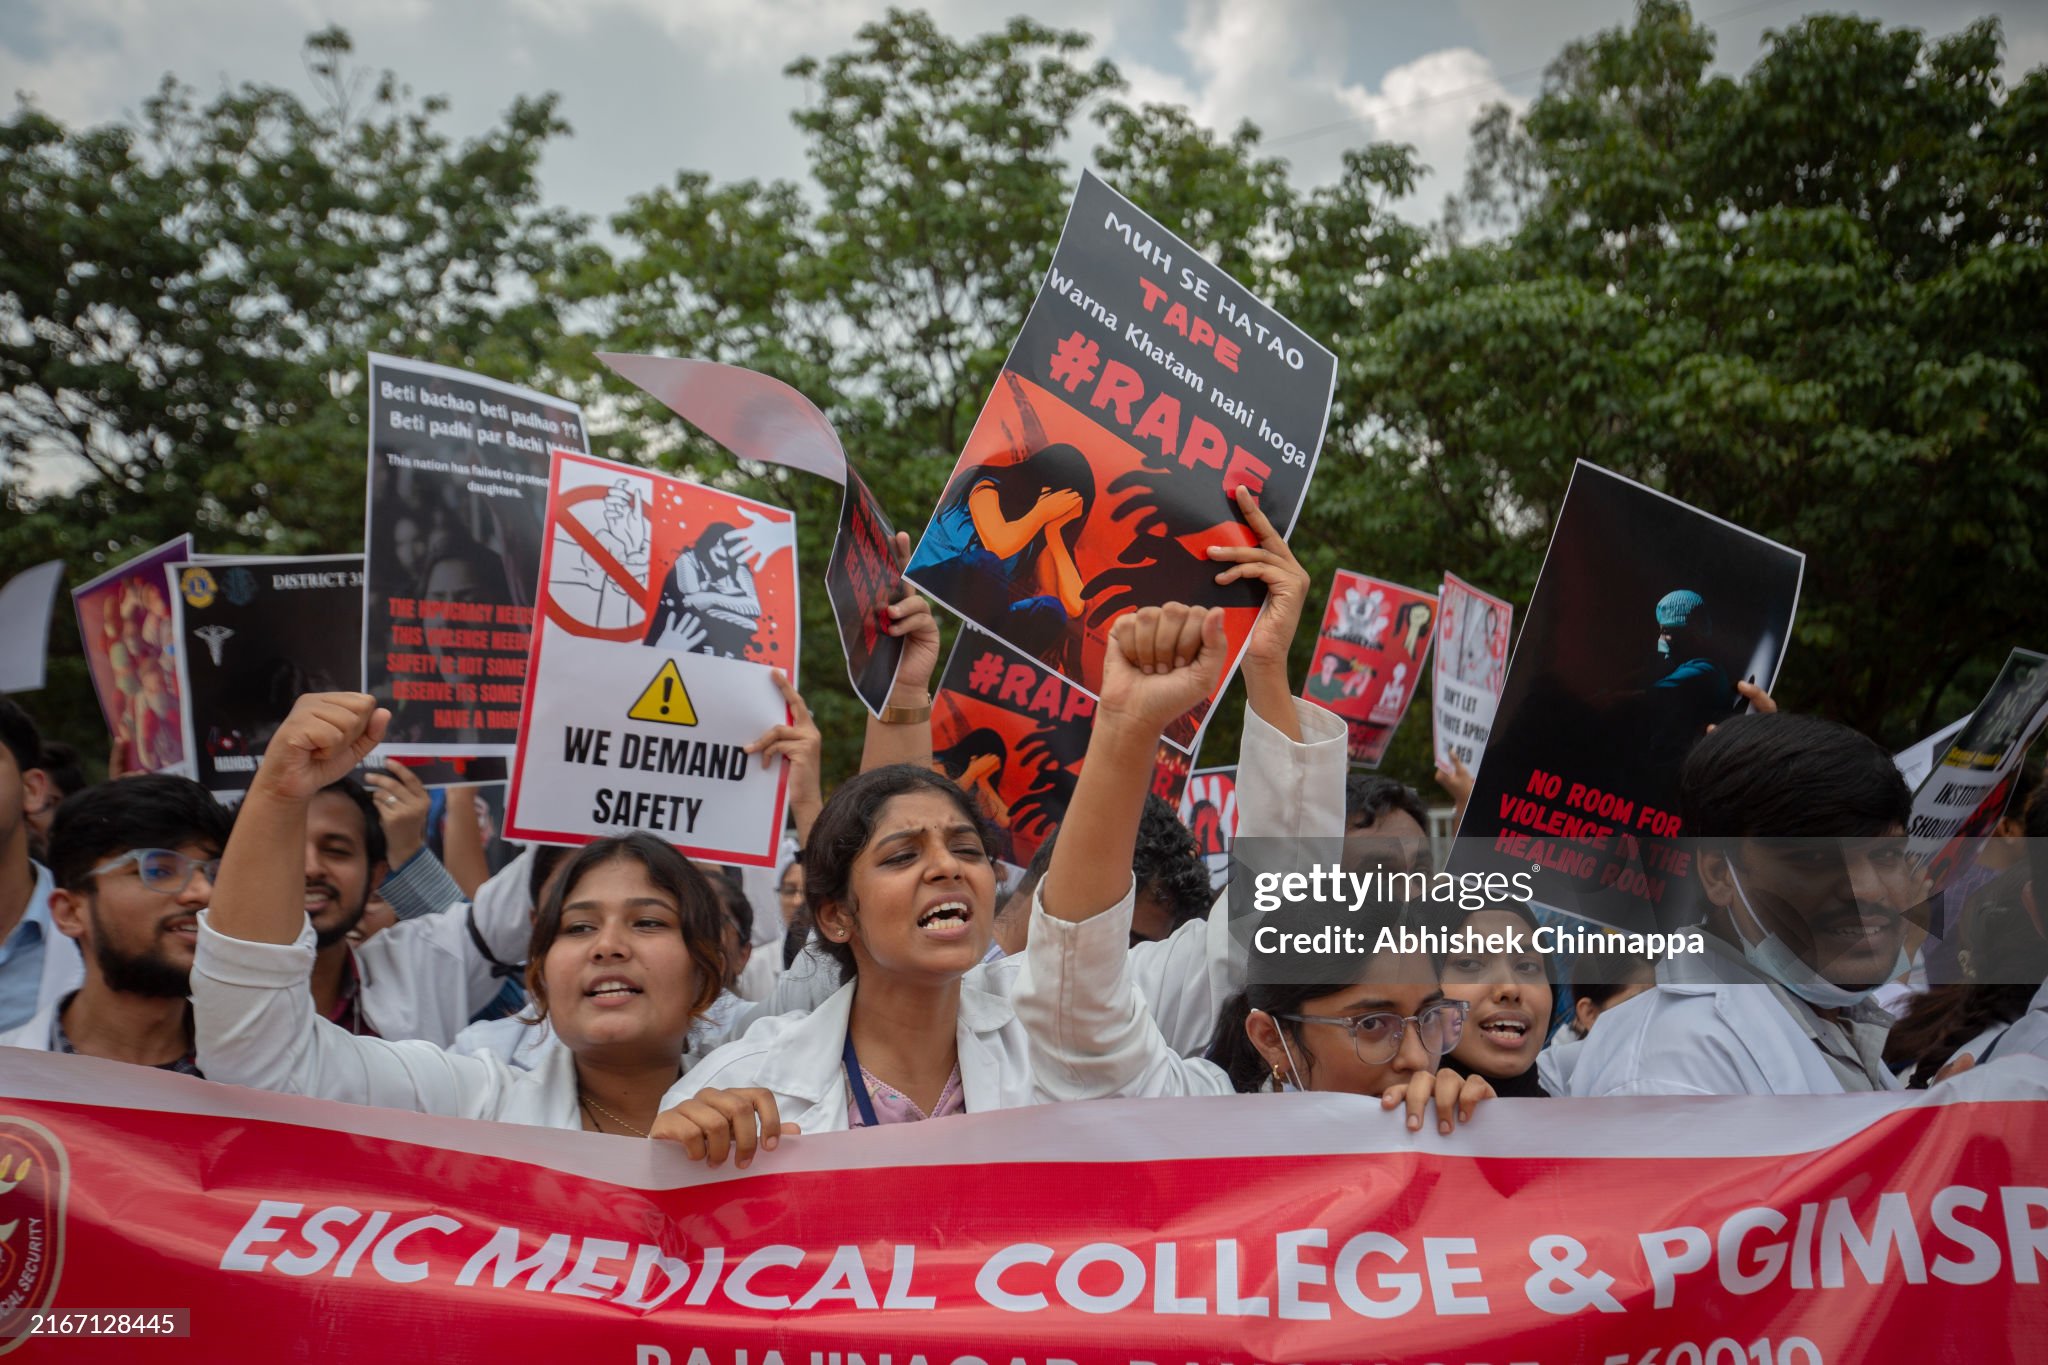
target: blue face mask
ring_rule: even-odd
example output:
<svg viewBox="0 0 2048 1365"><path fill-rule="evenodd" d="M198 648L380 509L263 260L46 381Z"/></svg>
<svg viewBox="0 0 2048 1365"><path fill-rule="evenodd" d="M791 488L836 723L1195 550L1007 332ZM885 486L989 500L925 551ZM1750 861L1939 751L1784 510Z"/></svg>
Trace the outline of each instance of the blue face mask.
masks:
<svg viewBox="0 0 2048 1365"><path fill-rule="evenodd" d="M1671 649L1669 638L1661 635L1657 642L1657 652L1659 656L1668 659Z"/></svg>
<svg viewBox="0 0 2048 1365"><path fill-rule="evenodd" d="M1853 991L1827 980L1765 926L1748 899L1731 860L1728 871L1743 908L1760 936L1760 942L1751 944L1739 923L1735 928L1742 955L1751 967L1819 1009L1850 1008L1873 995L1878 986ZM1884 979L1893 981L1907 970L1911 963L1902 941L1893 968Z"/></svg>

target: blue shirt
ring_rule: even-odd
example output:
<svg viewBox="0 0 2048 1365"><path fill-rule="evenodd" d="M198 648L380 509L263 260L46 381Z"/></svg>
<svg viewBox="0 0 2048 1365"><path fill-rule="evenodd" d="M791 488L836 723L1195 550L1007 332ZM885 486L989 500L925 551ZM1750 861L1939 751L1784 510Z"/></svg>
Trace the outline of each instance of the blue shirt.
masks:
<svg viewBox="0 0 2048 1365"><path fill-rule="evenodd" d="M0 1032L17 1027L36 1013L40 1002L44 964L50 940L57 935L48 907L54 880L48 870L31 860L34 885L22 919L0 945Z"/></svg>

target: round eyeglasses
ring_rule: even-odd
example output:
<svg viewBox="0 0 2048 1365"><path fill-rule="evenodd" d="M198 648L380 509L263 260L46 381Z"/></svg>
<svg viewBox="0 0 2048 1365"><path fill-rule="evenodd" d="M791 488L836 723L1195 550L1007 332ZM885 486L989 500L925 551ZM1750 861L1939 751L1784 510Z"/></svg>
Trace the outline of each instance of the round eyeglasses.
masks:
<svg viewBox="0 0 2048 1365"><path fill-rule="evenodd" d="M1382 1065L1397 1056L1407 1026L1414 1025L1425 1050L1438 1057L1452 1050L1460 1040L1470 1002L1445 1000L1431 1004L1414 1016L1403 1016L1387 1010L1352 1016L1281 1014L1274 1017L1297 1022L1340 1026L1351 1033L1355 1056L1366 1065Z"/></svg>

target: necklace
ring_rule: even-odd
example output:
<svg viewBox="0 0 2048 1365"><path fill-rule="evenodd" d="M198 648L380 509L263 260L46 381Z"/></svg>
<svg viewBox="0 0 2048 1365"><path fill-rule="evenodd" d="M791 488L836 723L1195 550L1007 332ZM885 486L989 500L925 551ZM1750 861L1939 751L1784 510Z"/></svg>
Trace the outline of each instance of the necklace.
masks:
<svg viewBox="0 0 2048 1365"><path fill-rule="evenodd" d="M587 1110L592 1111L593 1122L598 1114L609 1119L615 1124L629 1132L644 1138L651 1137L648 1132L628 1123L600 1105L586 1094L579 1092L579 1101Z"/></svg>

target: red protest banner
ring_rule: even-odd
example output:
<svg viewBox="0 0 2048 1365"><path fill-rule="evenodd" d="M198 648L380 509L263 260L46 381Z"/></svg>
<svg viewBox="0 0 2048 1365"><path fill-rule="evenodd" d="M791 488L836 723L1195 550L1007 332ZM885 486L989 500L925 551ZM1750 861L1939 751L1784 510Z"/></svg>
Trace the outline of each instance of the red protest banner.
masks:
<svg viewBox="0 0 2048 1365"><path fill-rule="evenodd" d="M2048 1329L2048 1190L2038 1182L2048 1118L2048 1064L2027 1056L1981 1068L1942 1095L1499 1101L1449 1139L1412 1133L1368 1098L1321 1094L1052 1106L787 1141L745 1173L704 1170L661 1142L421 1116L255 1092L74 1056L17 1053L0 1088L0 1229L7 1229L0 1352L58 1309L186 1326L188 1336L31 1339L25 1359L211 1361L248 1355L329 1362L499 1358L671 1365L780 1365L811 1360L1114 1362L1596 1361L1611 1365L1836 1365L1840 1362L2014 1359Z"/></svg>
<svg viewBox="0 0 2048 1365"><path fill-rule="evenodd" d="M1435 596L1379 579L1340 569L1333 583L1303 695L1335 712L1347 722L1351 762L1377 768L1418 686L1433 637L1437 604Z"/></svg>

